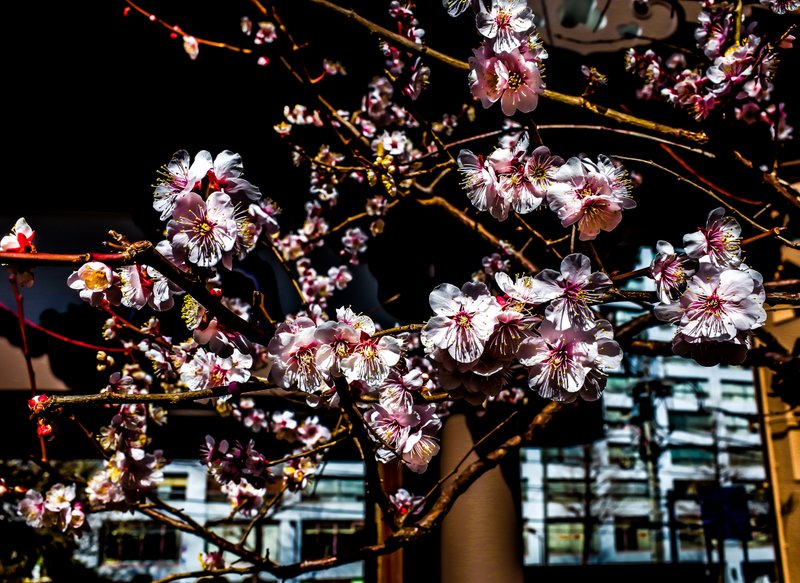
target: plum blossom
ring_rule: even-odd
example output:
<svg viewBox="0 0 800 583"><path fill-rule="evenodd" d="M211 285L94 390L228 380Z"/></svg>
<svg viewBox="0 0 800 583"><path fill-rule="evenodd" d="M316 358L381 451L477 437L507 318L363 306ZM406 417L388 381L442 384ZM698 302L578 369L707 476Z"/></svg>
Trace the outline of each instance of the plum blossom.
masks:
<svg viewBox="0 0 800 583"><path fill-rule="evenodd" d="M493 39L492 49L497 53L510 52L520 46L522 35L534 26L532 11L525 0L492 0L490 9L487 11L482 1L478 3L479 9L476 15L476 25L479 33L488 39Z"/></svg>
<svg viewBox="0 0 800 583"><path fill-rule="evenodd" d="M351 383L358 380L365 382L369 387L376 387L381 385L388 375L391 369L399 362L403 345L401 340L392 336L382 336L376 340L362 333L361 339L352 349L349 355L342 359L340 366L345 378Z"/></svg>
<svg viewBox="0 0 800 583"><path fill-rule="evenodd" d="M617 367L621 363L622 353L618 345L611 337L611 324L604 320L597 320L591 328L583 329L576 327L560 330L551 322L546 320L541 323L538 334L523 341L517 355L520 363L529 368L528 384L544 398L564 402L572 402L579 396L585 400L595 400L600 397L605 386L607 375L606 371Z"/></svg>
<svg viewBox="0 0 800 583"><path fill-rule="evenodd" d="M67 284L72 289L78 290L80 297L94 307L100 306L105 301L113 305L118 305L121 301L121 292L119 286L119 279L109 266L101 262L91 261L86 263L68 277Z"/></svg>
<svg viewBox="0 0 800 583"><path fill-rule="evenodd" d="M407 490L403 488L399 488L395 493L389 496L391 502L400 516L404 516L410 513L411 515L420 513L423 508L424 496L414 496Z"/></svg>
<svg viewBox="0 0 800 583"><path fill-rule="evenodd" d="M271 377L277 385L287 388L297 387L307 393L314 393L328 388L329 370L318 364L317 353L322 344L316 337L316 324L310 318L302 317L292 322L287 322L280 324L267 348L268 353L273 363L271 371Z"/></svg>
<svg viewBox="0 0 800 583"><path fill-rule="evenodd" d="M32 253L36 252L36 248L33 242L35 236L35 232L29 225L24 217L20 217L16 222L9 235L4 235L0 241L0 251L5 252Z"/></svg>
<svg viewBox="0 0 800 583"><path fill-rule="evenodd" d="M180 373L181 381L192 391L226 385L236 382L246 382L250 377L250 368L253 362L253 356L243 354L235 349L230 357L224 358L200 346L192 358L180 366Z"/></svg>
<svg viewBox="0 0 800 583"><path fill-rule="evenodd" d="M672 323L678 327L673 343L673 351L679 354L692 356L700 365L711 366L720 362L739 363L743 361L750 344L750 335L752 330L762 326L766 321L766 313L763 307L765 296L761 274L754 270L746 268L719 267L709 260L701 261L697 273L688 281L686 290L677 303L669 304L658 304L654 310L659 320Z"/></svg>
<svg viewBox="0 0 800 583"><path fill-rule="evenodd" d="M497 196L498 178L492 166L483 156L477 155L467 149L462 149L457 158L459 170L462 176L461 184L465 190L470 201L478 210L485 211L494 206Z"/></svg>
<svg viewBox="0 0 800 583"><path fill-rule="evenodd" d="M412 428L419 424L420 420L419 412L414 411L414 407L406 407L388 408L379 404L374 404L364 415L365 422L371 427L370 435L380 444L375 456L381 461L385 462L395 458L396 452L403 447L411 432Z"/></svg>
<svg viewBox="0 0 800 583"><path fill-rule="evenodd" d="M561 262L560 273L550 269L545 269L535 275L530 294L541 301L550 301L545 313L545 318L554 323L557 330L565 330L574 326L586 328L591 326L595 315L588 306L592 303L598 301L605 292L613 286L612 282L608 276L602 272L591 272L591 264L588 257L578 252L564 258Z"/></svg>
<svg viewBox="0 0 800 583"><path fill-rule="evenodd" d="M438 454L440 447L435 436L441 428L442 423L436 412L436 404L414 406L414 412L418 415L419 421L407 438L402 446L402 459L407 468L415 473L424 473L433 457Z"/></svg>
<svg viewBox="0 0 800 583"><path fill-rule="evenodd" d="M651 277L655 280L656 292L661 302L667 304L678 300L686 288L688 279L695 273L696 262L684 253L676 253L672 245L666 241L660 240L656 244L657 253L652 263L650 270Z"/></svg>
<svg viewBox="0 0 800 583"><path fill-rule="evenodd" d="M200 267L215 267L220 261L228 270L232 264L232 250L236 241L238 226L235 216L235 209L229 196L221 192L214 192L204 201L198 194L190 192L178 200L173 211L172 218L167 225L167 235L173 248L185 250L188 261Z"/></svg>
<svg viewBox="0 0 800 583"><path fill-rule="evenodd" d="M495 102L500 101L501 109L506 116L512 116L518 110L523 113L531 112L537 107L539 96L544 93L545 86L537 60L530 60L517 49L504 53L496 53L485 44L478 49L473 49L473 56L468 59L470 67L469 83L472 94L481 101L484 108L488 108Z"/></svg>
<svg viewBox="0 0 800 583"><path fill-rule="evenodd" d="M781 15L793 11L800 10L800 0L760 0L760 3L770 8L774 12Z"/></svg>
<svg viewBox="0 0 800 583"><path fill-rule="evenodd" d="M483 351L485 343L493 332L500 306L491 295L485 284L468 282L460 289L449 283L440 284L431 292L429 300L435 316L429 319L422 332L427 342L436 347L447 351L454 360L460 363L470 363L478 359Z"/></svg>
<svg viewBox="0 0 800 583"><path fill-rule="evenodd" d="M620 223L623 210L634 208L637 204L629 194L630 186L623 169L605 156L599 155L597 163L582 155L569 159L554 175L555 183L550 186L548 197L551 210L556 213L563 227L577 225L580 241L594 240L601 230L611 231Z"/></svg>
<svg viewBox="0 0 800 583"><path fill-rule="evenodd" d="M709 213L705 228L699 228L696 232L684 235L683 240L686 254L692 258L698 259L707 255L713 264L721 267L728 266L734 267L740 264L742 259L741 238L741 227L736 219L730 216L725 216L725 207L718 207Z"/></svg>
<svg viewBox="0 0 800 583"><path fill-rule="evenodd" d="M147 306L157 311L165 311L171 309L174 304L174 296L181 294L183 290L152 267L143 265L127 265L116 270L120 282L121 304L125 306L137 309L141 309Z"/></svg>

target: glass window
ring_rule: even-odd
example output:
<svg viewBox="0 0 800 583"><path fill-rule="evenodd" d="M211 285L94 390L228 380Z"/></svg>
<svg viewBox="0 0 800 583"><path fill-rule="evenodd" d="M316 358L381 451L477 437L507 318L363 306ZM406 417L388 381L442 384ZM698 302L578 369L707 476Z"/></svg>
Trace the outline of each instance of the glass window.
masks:
<svg viewBox="0 0 800 583"><path fill-rule="evenodd" d="M569 447L549 447L543 449L543 463L555 463L575 465L584 465L584 451L582 445Z"/></svg>
<svg viewBox="0 0 800 583"><path fill-rule="evenodd" d="M100 550L101 562L130 561L164 561L175 562L179 560L180 554L180 533L174 527L151 520L132 520L128 521L107 521L103 523L100 534Z"/></svg>
<svg viewBox="0 0 800 583"><path fill-rule="evenodd" d="M761 449L739 448L728 450L729 460L729 465L738 467L747 466L763 466L763 455Z"/></svg>
<svg viewBox="0 0 800 583"><path fill-rule="evenodd" d="M759 428L758 422L754 417L746 416L741 416L725 415L723 421L725 429L728 433L759 433Z"/></svg>
<svg viewBox="0 0 800 583"><path fill-rule="evenodd" d="M630 409L626 408L622 409L620 408L606 407L604 414L605 421L609 426L618 428L623 427L629 423L631 414Z"/></svg>
<svg viewBox="0 0 800 583"><path fill-rule="evenodd" d="M549 479L547 482L547 499L551 502L571 502L583 500L586 487L586 485L583 479ZM594 491L594 482L591 483L592 489Z"/></svg>
<svg viewBox="0 0 800 583"><path fill-rule="evenodd" d="M331 521L321 520L319 521L303 521L302 526L302 559L311 559L348 553L356 550L364 541L364 521Z"/></svg>
<svg viewBox="0 0 800 583"><path fill-rule="evenodd" d="M710 414L706 412L682 412L672 411L669 415L669 425L671 430L679 430L691 432L698 432L709 433L712 429L712 419Z"/></svg>
<svg viewBox="0 0 800 583"><path fill-rule="evenodd" d="M676 398L697 400L700 399L707 399L709 396L708 381L701 379L680 379L671 383L671 388L672 396Z"/></svg>
<svg viewBox="0 0 800 583"><path fill-rule="evenodd" d="M547 524L547 546L548 552L552 555L570 555L580 557L583 551L584 537L584 525L580 522L552 522ZM596 530L592 534L590 542L590 552L595 555L599 549L599 538Z"/></svg>
<svg viewBox="0 0 800 583"><path fill-rule="evenodd" d="M608 487L607 495L614 500L645 500L649 498L649 492L648 485L646 480L611 480Z"/></svg>
<svg viewBox="0 0 800 583"><path fill-rule="evenodd" d="M629 395L631 388L635 381L628 377L609 375L607 379L606 392L618 394L624 394Z"/></svg>
<svg viewBox="0 0 800 583"><path fill-rule="evenodd" d="M713 452L707 449L695 448L676 448L670 449L672 463L678 465L688 465L697 466L708 465L713 466L715 462L715 457Z"/></svg>
<svg viewBox="0 0 800 583"><path fill-rule="evenodd" d="M648 518L640 516L638 517L630 516L632 517L615 517L614 521L615 537L615 546L616 550L621 552L628 551L636 551L651 550L653 546L653 536L649 524Z"/></svg>
<svg viewBox="0 0 800 583"><path fill-rule="evenodd" d="M365 490L364 483L360 478L324 476L315 481L312 487L303 491L303 498L306 499L334 501L358 501L363 500Z"/></svg>
<svg viewBox="0 0 800 583"><path fill-rule="evenodd" d="M721 389L722 399L725 401L745 401L755 403L755 389L752 383L746 383L730 381L723 381L721 384Z"/></svg>
<svg viewBox="0 0 800 583"><path fill-rule="evenodd" d="M158 484L157 491L159 497L166 500L186 500L186 494L188 482L188 474L184 472L177 473L175 472L165 472L163 475L163 480Z"/></svg>
<svg viewBox="0 0 800 583"><path fill-rule="evenodd" d="M713 486L714 482L709 480L675 480L673 483L673 487L676 499L682 500L693 499L697 499L701 491L706 488Z"/></svg>

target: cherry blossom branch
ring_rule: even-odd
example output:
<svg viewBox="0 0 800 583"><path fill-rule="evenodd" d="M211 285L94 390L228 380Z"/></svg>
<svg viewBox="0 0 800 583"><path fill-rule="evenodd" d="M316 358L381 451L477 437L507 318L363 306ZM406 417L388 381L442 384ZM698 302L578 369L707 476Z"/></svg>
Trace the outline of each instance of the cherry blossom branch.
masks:
<svg viewBox="0 0 800 583"><path fill-rule="evenodd" d="M671 148L664 144L661 144L661 148L683 168L698 180L721 195L745 204L754 205L761 205L762 201L756 201L740 197L716 185L709 180L702 176L683 159L674 152Z"/></svg>
<svg viewBox="0 0 800 583"><path fill-rule="evenodd" d="M336 389L344 414L351 428L353 438L362 454L367 480L367 484L373 486L369 493L380 508L384 516L391 516L394 510L382 486L383 483L378 470L377 463L374 453L374 443L368 432L369 424L365 421L351 395L349 383L342 377L334 378ZM402 459L398 454L397 458Z"/></svg>
<svg viewBox="0 0 800 583"><path fill-rule="evenodd" d="M304 307L308 307L308 301L299 284L291 268L286 261L281 252L274 244L268 243L266 244L272 251L291 283L296 294Z"/></svg>
<svg viewBox="0 0 800 583"><path fill-rule="evenodd" d="M13 270L9 275L9 281L13 291L17 308L17 317L23 354L26 365L26 369L31 390L31 397L34 398L37 394L37 387L33 363L28 344L25 324L26 320L24 313L24 301L17 282L17 275ZM47 462L48 458L46 443L43 435L39 434L37 430L37 435L40 447L40 454L43 462Z"/></svg>
<svg viewBox="0 0 800 583"><path fill-rule="evenodd" d="M636 117L589 101L583 97L579 97L565 94L546 89L541 97L583 109L615 121L698 143L706 143L709 139L705 133L676 128ZM306 0L345 16L360 25L392 42L420 55L428 56L458 70L466 72L470 70L469 64L406 38L364 18L351 9L341 7L327 0Z"/></svg>
<svg viewBox="0 0 800 583"><path fill-rule="evenodd" d="M450 214L463 224L478 234L478 235L498 249L504 248L500 243L500 239L496 237L492 234L476 220L472 220L447 201L439 196L435 196L428 199L416 199L417 203L423 206L439 206ZM520 264L531 273L537 273L541 270L522 254L513 248L508 250Z"/></svg>
<svg viewBox="0 0 800 583"><path fill-rule="evenodd" d="M772 229L764 227L757 223L744 213L730 204L714 192L692 181L678 173L672 170L652 161L639 158L616 155L614 157L623 160L636 162L652 166L665 172L673 176L678 180L687 184L706 194L735 214L740 218L761 232L772 232ZM800 244L788 240L776 234L776 238L784 244L792 248L796 249L800 248Z"/></svg>
<svg viewBox="0 0 800 583"><path fill-rule="evenodd" d="M288 483L285 479L280 489L275 494L268 504L263 504L262 506L256 514L247 525L243 531L238 543L239 546L244 546L249 535L252 530L260 520L264 518L271 508L272 508L280 501L288 487Z"/></svg>
<svg viewBox="0 0 800 583"><path fill-rule="evenodd" d="M43 411L45 413L66 407L134 403L172 405L188 401L220 397L233 394L242 394L263 391L265 395L285 396L286 391L275 387L262 378L244 383L238 383L197 390L178 393L148 393L144 394L134 393L115 393L109 392L87 395L49 395Z"/></svg>
<svg viewBox="0 0 800 583"><path fill-rule="evenodd" d="M178 530L192 534L242 558L252 563L262 565L265 570L275 565L271 560L232 542L204 527L185 513L169 505L156 496L150 496L151 501L161 510L136 505L132 509L140 512L160 522L170 525ZM165 512L173 515L165 514Z"/></svg>
<svg viewBox="0 0 800 583"><path fill-rule="evenodd" d="M115 352L128 352L128 349L124 347L107 347L88 343L64 336L37 324L25 317L24 322L25 326L36 330L69 344L96 351ZM9 307L0 302L0 309L7 311L13 316L18 317Z"/></svg>
<svg viewBox="0 0 800 583"><path fill-rule="evenodd" d="M173 581L177 581L183 579L220 576L226 574L237 574L244 575L258 573L261 569L252 565L251 567L228 567L217 569L202 570L177 573L172 574L162 578L153 581L153 583L169 583Z"/></svg>
<svg viewBox="0 0 800 583"><path fill-rule="evenodd" d="M744 166L749 169L759 171L762 182L770 186L775 190L789 202L796 207L800 209L800 193L795 189L790 186L786 186L776 174L774 171L770 172L758 170L753 163L742 155L737 151L733 151L734 158Z"/></svg>
<svg viewBox="0 0 800 583"><path fill-rule="evenodd" d="M534 418L528 426L524 434L512 436L497 448L471 464L449 483L444 485L440 494L433 506L413 525L404 526L387 536L383 543L364 546L352 553L325 557L318 559L301 561L296 563L283 565L268 569L276 577L287 578L295 577L305 572L315 571L391 553L407 544L421 539L431 534L439 525L450 509L457 498L461 495L481 476L498 465L510 452L518 450L523 443L529 443L534 439L536 432L546 426L559 411L566 408L565 403L549 402Z"/></svg>
<svg viewBox="0 0 800 583"><path fill-rule="evenodd" d="M213 314L221 324L230 329L240 332L252 342L266 346L272 337L265 330L244 319L223 304L220 298L212 294L205 282L181 270L159 252L151 244L146 248L142 250L140 262L151 266L192 296L197 301Z"/></svg>
<svg viewBox="0 0 800 583"><path fill-rule="evenodd" d="M170 31L171 34L179 35L182 37L191 37L199 44L243 54L252 54L252 49L239 47L225 43L207 40L190 34L186 32L178 25L172 25L161 19L153 13L148 12L130 0L122 0L134 10L144 16L150 21L158 24Z"/></svg>

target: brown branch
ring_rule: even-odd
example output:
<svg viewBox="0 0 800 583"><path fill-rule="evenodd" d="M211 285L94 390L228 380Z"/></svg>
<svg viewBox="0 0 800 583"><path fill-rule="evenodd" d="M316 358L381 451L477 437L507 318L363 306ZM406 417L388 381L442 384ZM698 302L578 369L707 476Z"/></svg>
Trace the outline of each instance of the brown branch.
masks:
<svg viewBox="0 0 800 583"><path fill-rule="evenodd" d="M676 172L652 161L639 158L623 156L614 156L617 158L649 165L661 170L673 176L678 180L687 184L706 194L732 212L744 221L752 226L761 232L771 232L774 230L764 227L757 223L746 214L730 204L714 192L690 180ZM792 248L800 248L800 244L788 240L776 234L776 238L784 244Z"/></svg>
<svg viewBox="0 0 800 583"><path fill-rule="evenodd" d="M737 151L733 151L734 158L740 163L747 168L759 172L762 182L770 186L790 203L800 209L800 194L793 188L785 186L781 180L777 176L774 172L759 171L751 161L747 159Z"/></svg>
<svg viewBox="0 0 800 583"><path fill-rule="evenodd" d="M477 221L471 219L443 198L435 196L428 199L418 199L415 201L424 206L438 206L442 208L464 225L471 229L495 247L501 249L500 239L493 235ZM531 273L537 273L541 270L516 249L509 250L516 260Z"/></svg>
<svg viewBox="0 0 800 583"><path fill-rule="evenodd" d="M148 12L130 0L124 0L132 9L146 17L151 22L156 23L165 28L172 34L180 35L182 37L190 36L196 40L200 44L244 54L251 54L252 50L247 48L243 48L221 42L213 41L197 37L186 32L179 26L170 24L159 18L154 14Z"/></svg>
<svg viewBox="0 0 800 583"><path fill-rule="evenodd" d="M194 391L189 391L178 393L121 394L108 392L99 394L85 395L53 395L49 396L43 412L47 412L65 407L105 404L150 403L173 405L183 402L219 397L235 393L248 393L258 391L264 391L266 395L273 391L278 395L282 395L286 391L272 387L265 380L259 379L255 381L233 385L225 385Z"/></svg>
<svg viewBox="0 0 800 583"><path fill-rule="evenodd" d="M704 143L708 141L708 136L703 132L697 132L673 127L643 119L591 102L582 97L578 97L549 90L545 90L541 97L583 109L612 120L667 135L688 140L697 143ZM468 63L460 60L421 44L416 43L409 39L376 24L359 15L355 11L341 7L327 0L307 0L310 2L349 18L361 26L378 35L417 54L430 57L457 70L467 72L471 69Z"/></svg>

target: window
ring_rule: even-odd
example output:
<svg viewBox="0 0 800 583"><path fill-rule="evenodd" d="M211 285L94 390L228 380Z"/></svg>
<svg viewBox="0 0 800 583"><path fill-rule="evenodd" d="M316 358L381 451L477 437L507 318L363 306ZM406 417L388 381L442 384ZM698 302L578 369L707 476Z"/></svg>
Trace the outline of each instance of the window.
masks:
<svg viewBox="0 0 800 583"><path fill-rule="evenodd" d="M175 562L179 560L180 554L180 534L174 527L149 520L133 520L129 521L108 521L103 524L100 534L100 562L133 561L164 561Z"/></svg>
<svg viewBox="0 0 800 583"><path fill-rule="evenodd" d="M363 480L359 478L327 476L323 476L316 480L312 487L303 491L303 498L324 501L363 501L365 488Z"/></svg>
<svg viewBox="0 0 800 583"><path fill-rule="evenodd" d="M745 401L755 403L755 389L752 383L745 383L730 381L723 381L721 384L722 401L736 401L740 402Z"/></svg>
<svg viewBox="0 0 800 583"><path fill-rule="evenodd" d="M674 382L671 386L672 395L674 398L698 400L706 399L709 397L708 382L700 379L682 379Z"/></svg>
<svg viewBox="0 0 800 583"><path fill-rule="evenodd" d="M549 479L546 484L547 490L547 499L551 502L573 502L583 500L586 489L586 485L584 479ZM592 488L594 491L594 483L591 483Z"/></svg>
<svg viewBox="0 0 800 583"><path fill-rule="evenodd" d="M651 550L653 546L653 535L648 518L639 516L641 517L615 517L614 521L615 537L615 549L620 552L629 551L640 551Z"/></svg>
<svg viewBox="0 0 800 583"><path fill-rule="evenodd" d="M186 500L186 496L188 480L188 473L164 472L163 479L158 485L157 491L160 498L167 500Z"/></svg>
<svg viewBox="0 0 800 583"><path fill-rule="evenodd" d="M671 430L678 430L692 432L710 433L712 429L712 419L710 414L706 412L680 412L672 411L669 415L669 425Z"/></svg>
<svg viewBox="0 0 800 583"><path fill-rule="evenodd" d="M670 450L672 463L676 465L706 466L713 466L716 460L713 452L706 449L683 447L680 448L676 447Z"/></svg>
<svg viewBox="0 0 800 583"><path fill-rule="evenodd" d="M580 557L583 551L584 539L584 525L580 522L552 522L547 524L547 546L548 552L552 555L570 555ZM595 555L599 549L599 538L597 532L593 529L590 542L590 552Z"/></svg>
<svg viewBox="0 0 800 583"><path fill-rule="evenodd" d="M753 417L747 416L739 416L725 415L723 421L726 432L731 433L759 433L759 428L757 420Z"/></svg>
<svg viewBox="0 0 800 583"><path fill-rule="evenodd" d="M697 499L701 491L705 488L712 486L715 482L708 480L675 480L673 483L674 495L676 499L681 500Z"/></svg>
<svg viewBox="0 0 800 583"><path fill-rule="evenodd" d="M572 447L552 447L544 448L542 457L544 463L555 463L575 465L584 465L584 453L583 446L574 446Z"/></svg>
<svg viewBox="0 0 800 583"><path fill-rule="evenodd" d="M728 450L729 460L729 465L738 467L757 466L762 466L764 462L762 452L760 449L741 448L732 448Z"/></svg>
<svg viewBox="0 0 800 583"><path fill-rule="evenodd" d="M321 521L304 521L302 525L302 559L313 559L325 556L333 556L347 553L356 550L363 543L364 533L364 521Z"/></svg>
<svg viewBox="0 0 800 583"><path fill-rule="evenodd" d="M637 500L647 500L649 497L649 492L648 485L646 480L611 480L607 493L610 498L614 500L624 500L628 501Z"/></svg>

